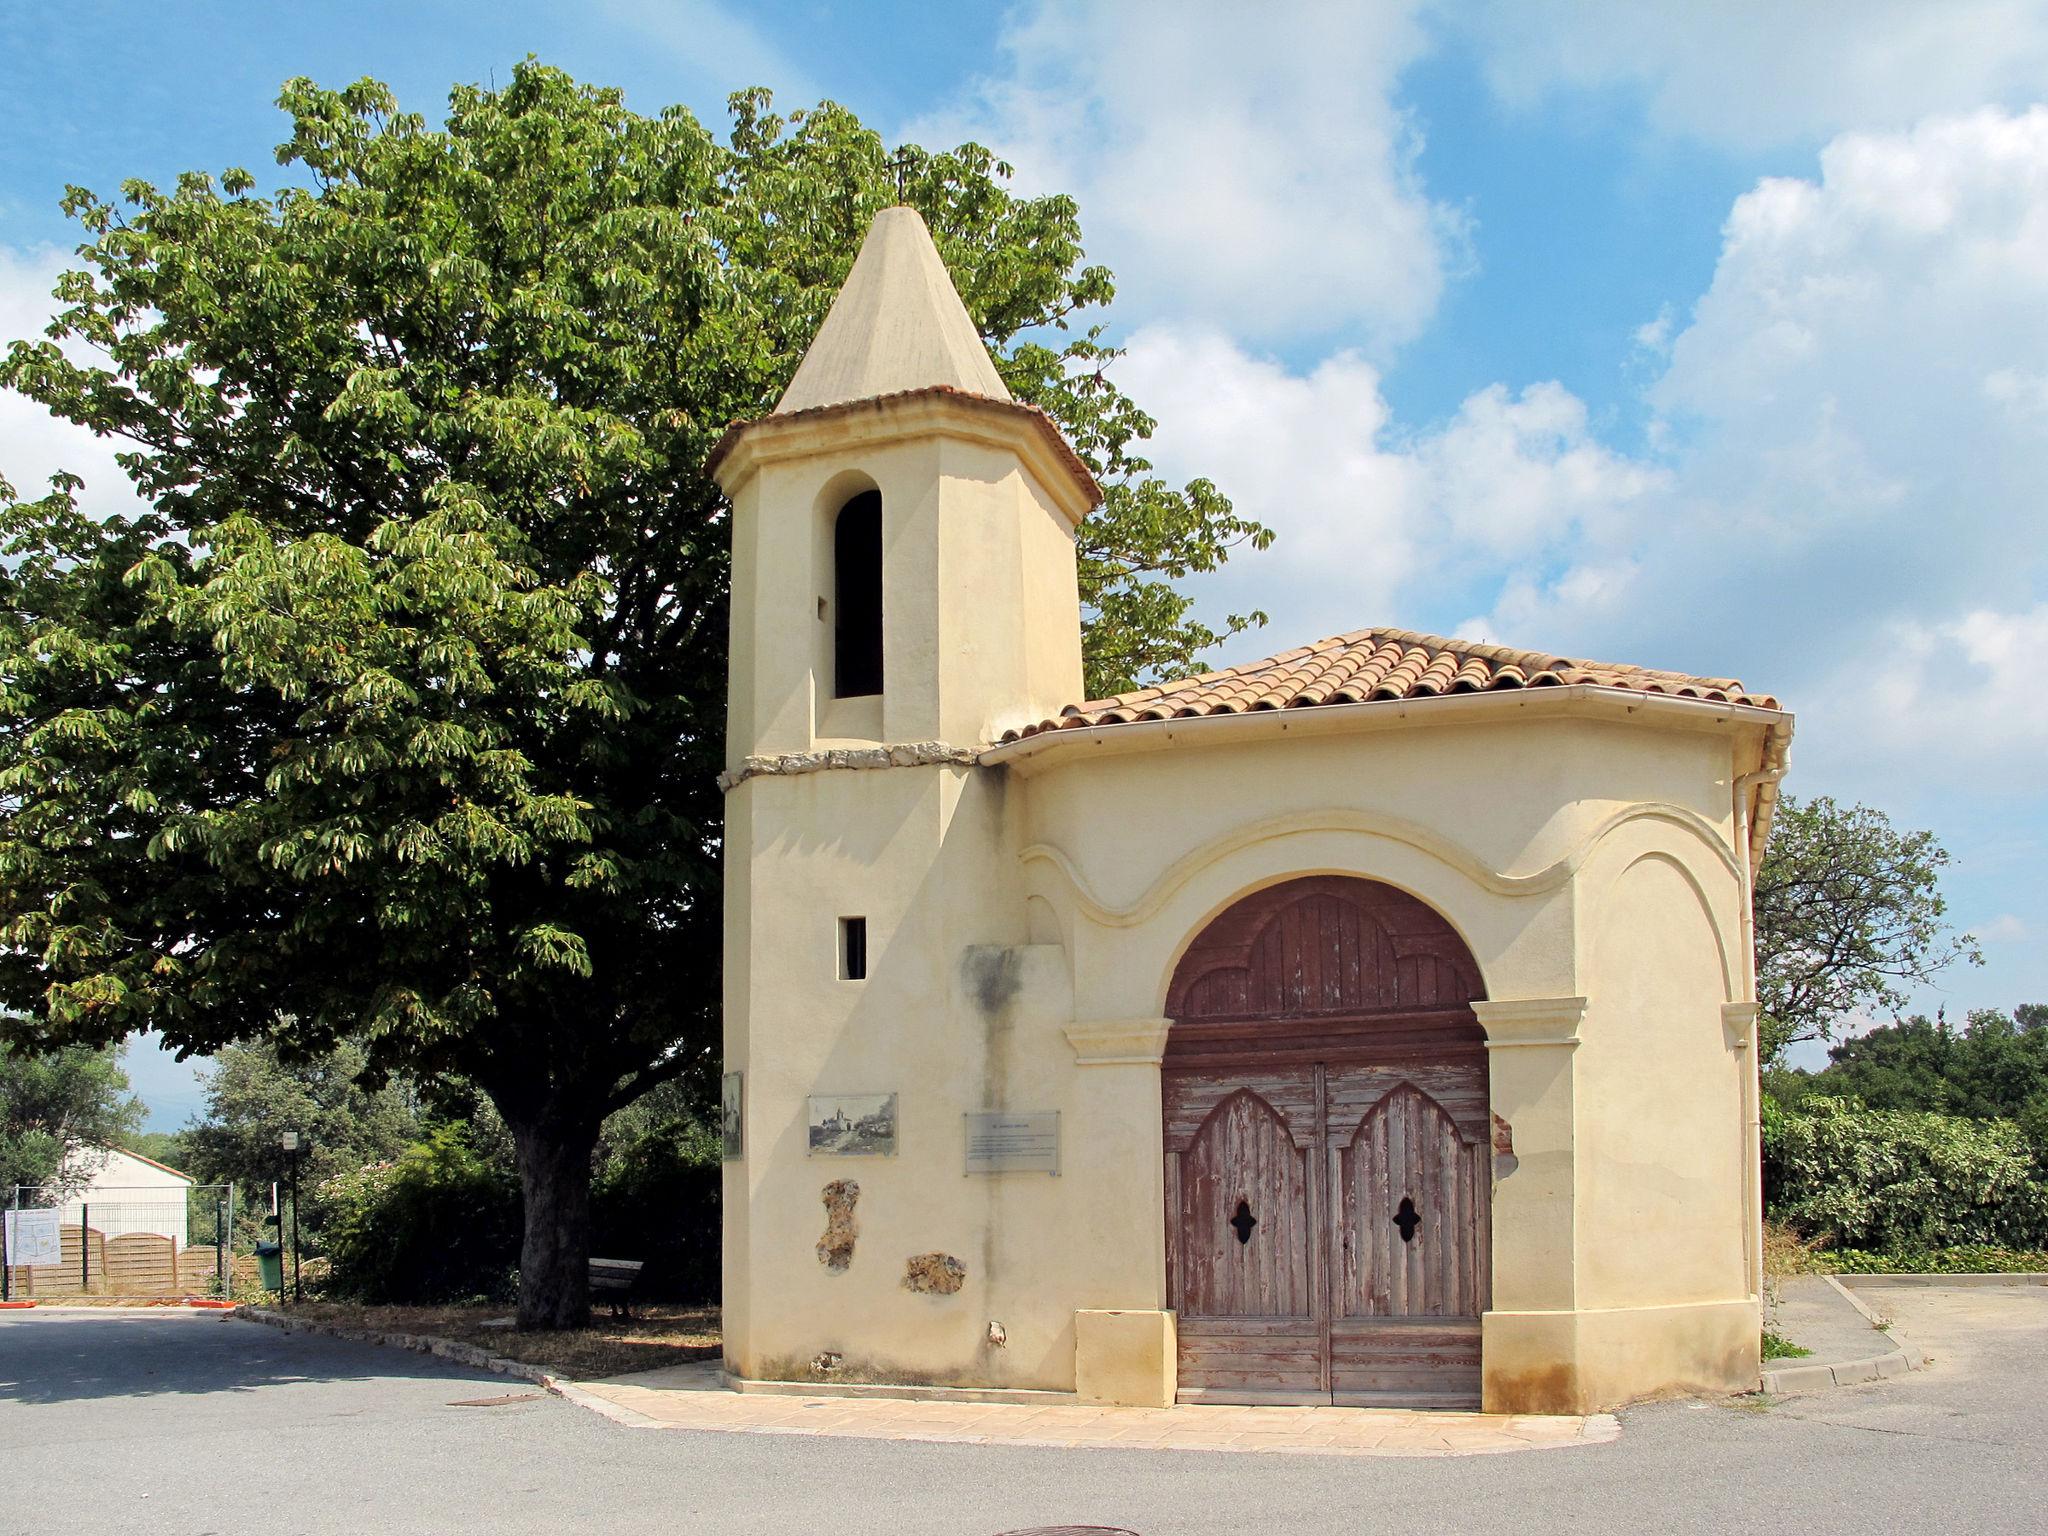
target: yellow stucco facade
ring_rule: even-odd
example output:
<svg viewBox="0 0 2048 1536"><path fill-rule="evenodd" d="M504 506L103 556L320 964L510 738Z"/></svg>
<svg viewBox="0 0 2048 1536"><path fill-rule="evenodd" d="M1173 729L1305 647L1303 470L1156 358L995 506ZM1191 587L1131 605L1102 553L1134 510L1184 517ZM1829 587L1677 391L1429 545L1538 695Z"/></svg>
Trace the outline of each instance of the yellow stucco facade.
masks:
<svg viewBox="0 0 2048 1536"><path fill-rule="evenodd" d="M724 1294L727 1368L735 1377L1078 1392L1097 1401L1171 1402L1175 1386L1160 1088L1169 981L1194 936L1245 895L1306 875L1354 875L1408 892L1446 919L1477 962L1491 1112L1491 1304L1481 1320L1482 1403L1500 1411L1586 1411L1657 1393L1748 1390L1758 1379L1759 1195L1749 896L1759 785L1781 768L1789 718L1774 710L1576 685L1110 725L1004 738L1082 699L1074 536L1093 489L1018 407L991 408L938 377L864 402L811 401L735 433L716 466L734 509L725 959L725 1067L739 1076L740 1148L726 1164ZM834 513L864 490L881 493L883 691L832 698ZM1057 1114L1058 1171L966 1172L967 1114ZM871 1157L814 1152L807 1124L813 1095L896 1095L894 1152ZM846 1262L826 1263L826 1185L854 1183ZM938 1253L965 1271L951 1291L907 1285L911 1259ZM843 978L842 919L865 920L865 976Z"/></svg>

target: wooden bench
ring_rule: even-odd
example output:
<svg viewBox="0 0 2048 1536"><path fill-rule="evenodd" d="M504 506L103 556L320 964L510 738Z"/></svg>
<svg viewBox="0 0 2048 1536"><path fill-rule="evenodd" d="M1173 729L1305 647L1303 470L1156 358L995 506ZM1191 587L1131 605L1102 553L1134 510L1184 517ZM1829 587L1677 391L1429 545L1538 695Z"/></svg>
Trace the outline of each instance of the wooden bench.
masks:
<svg viewBox="0 0 2048 1536"><path fill-rule="evenodd" d="M601 1296L611 1307L613 1318L630 1318L630 1294L636 1285L644 1265L643 1261L632 1261L592 1257L588 1261L588 1285L594 1301Z"/></svg>

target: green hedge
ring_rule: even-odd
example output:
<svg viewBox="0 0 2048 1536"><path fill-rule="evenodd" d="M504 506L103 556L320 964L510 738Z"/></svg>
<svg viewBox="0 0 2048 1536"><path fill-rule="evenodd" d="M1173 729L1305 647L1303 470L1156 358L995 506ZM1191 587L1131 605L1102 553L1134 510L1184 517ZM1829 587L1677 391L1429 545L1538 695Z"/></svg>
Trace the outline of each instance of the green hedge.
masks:
<svg viewBox="0 0 2048 1536"><path fill-rule="evenodd" d="M1836 1250L1859 1250L1864 1255L1925 1255L1970 1247L2030 1251L2048 1247L2048 1188L2027 1137L2009 1121L1967 1119L1933 1113L1866 1109L1858 1101L1811 1096L1789 1110L1767 1100L1764 1107L1766 1205L1774 1217Z"/></svg>
<svg viewBox="0 0 2048 1536"><path fill-rule="evenodd" d="M1868 1273L1891 1274L2048 1273L2048 1251L2025 1251L1987 1245L1971 1245L1905 1254L1882 1254L1853 1249L1826 1249L1811 1254L1811 1268L1816 1272L1843 1274Z"/></svg>
<svg viewBox="0 0 2048 1536"><path fill-rule="evenodd" d="M474 1299L509 1301L515 1294L523 1223L518 1179L502 1161L480 1155L461 1126L448 1125L407 1149L398 1159L330 1179L321 1189L330 1211L325 1240L333 1264L327 1289L334 1296L376 1303L431 1304ZM645 1266L636 1294L648 1300L716 1301L719 1281L721 1169L715 1144L699 1126L664 1124L610 1147L592 1182L592 1250L598 1256L642 1260Z"/></svg>

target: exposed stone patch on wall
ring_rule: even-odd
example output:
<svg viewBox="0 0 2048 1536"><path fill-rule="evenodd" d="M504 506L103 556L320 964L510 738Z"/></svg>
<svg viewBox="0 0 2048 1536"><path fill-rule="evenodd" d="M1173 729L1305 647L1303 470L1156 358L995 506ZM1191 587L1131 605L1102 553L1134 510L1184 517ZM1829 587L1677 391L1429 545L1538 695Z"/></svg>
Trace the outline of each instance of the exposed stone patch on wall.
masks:
<svg viewBox="0 0 2048 1536"><path fill-rule="evenodd" d="M914 1293L948 1295L958 1293L964 1284L967 1272L965 1265L955 1257L944 1253L935 1252L912 1256L907 1261L903 1288Z"/></svg>
<svg viewBox="0 0 2048 1536"><path fill-rule="evenodd" d="M1513 1173L1519 1165L1514 1152L1511 1124L1496 1112L1490 1115L1492 1150L1494 1154L1494 1176L1496 1180L1503 1179Z"/></svg>
<svg viewBox="0 0 2048 1536"><path fill-rule="evenodd" d="M816 1246L817 1258L829 1271L844 1271L849 1267L854 1253L857 1231L854 1214L860 1191L857 1181L841 1179L825 1185L822 1196L827 1215L827 1228Z"/></svg>
<svg viewBox="0 0 2048 1536"><path fill-rule="evenodd" d="M830 749L825 751L746 757L739 769L722 771L716 782L722 794L751 778L762 776L786 776L836 770L861 770L946 764L973 766L978 760L981 749L957 747L936 740L863 748Z"/></svg>

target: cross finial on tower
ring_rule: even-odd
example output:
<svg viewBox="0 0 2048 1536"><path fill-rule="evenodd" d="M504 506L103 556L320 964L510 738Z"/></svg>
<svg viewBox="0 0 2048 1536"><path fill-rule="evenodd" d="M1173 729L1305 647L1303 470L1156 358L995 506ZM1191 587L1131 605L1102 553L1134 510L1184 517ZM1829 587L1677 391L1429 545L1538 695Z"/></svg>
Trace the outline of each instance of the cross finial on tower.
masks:
<svg viewBox="0 0 2048 1536"><path fill-rule="evenodd" d="M887 161L895 186L896 200L899 205L907 205L909 179L917 164L917 158L911 146L901 146Z"/></svg>

